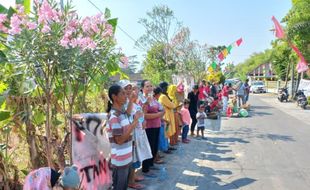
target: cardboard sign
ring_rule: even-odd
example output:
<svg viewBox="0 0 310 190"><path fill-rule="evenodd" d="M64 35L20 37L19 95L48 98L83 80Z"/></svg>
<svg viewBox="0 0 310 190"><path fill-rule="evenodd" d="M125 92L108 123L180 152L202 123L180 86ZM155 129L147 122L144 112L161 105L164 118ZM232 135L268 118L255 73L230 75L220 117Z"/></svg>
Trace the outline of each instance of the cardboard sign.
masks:
<svg viewBox="0 0 310 190"><path fill-rule="evenodd" d="M104 124L107 118L107 114L80 114L84 117L83 121L73 121L72 134L72 150L73 164L79 168L79 172L81 181L81 189L86 190L105 190L110 187L112 182L111 173L109 169L109 165L108 161L110 156L110 145L107 133L103 127Z"/></svg>

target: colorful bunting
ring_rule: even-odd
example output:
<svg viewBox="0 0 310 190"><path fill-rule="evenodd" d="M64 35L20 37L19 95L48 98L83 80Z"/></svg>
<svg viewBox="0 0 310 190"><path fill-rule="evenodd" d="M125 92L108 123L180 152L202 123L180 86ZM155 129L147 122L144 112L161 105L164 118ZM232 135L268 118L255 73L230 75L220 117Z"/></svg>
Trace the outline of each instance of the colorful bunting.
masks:
<svg viewBox="0 0 310 190"><path fill-rule="evenodd" d="M227 48L222 51L225 58L228 54L228 52Z"/></svg>
<svg viewBox="0 0 310 190"><path fill-rule="evenodd" d="M293 50L295 51L299 58L300 59L296 67L298 73L301 73L307 71L309 69L308 64L304 58L302 54L297 47L293 44L289 42L290 45ZM282 28L279 23L273 15L272 20L274 22L275 28L275 36L280 39L283 39L285 36L285 34Z"/></svg>
<svg viewBox="0 0 310 190"><path fill-rule="evenodd" d="M217 66L216 62L212 62L211 66L214 71L217 67Z"/></svg>
<svg viewBox="0 0 310 190"><path fill-rule="evenodd" d="M232 48L235 47L239 47L243 40L242 39L241 37L240 39L239 39L235 42L229 45L228 47L221 51L219 55L217 56L219 60L218 62L222 62L227 56L229 54L230 54Z"/></svg>
<svg viewBox="0 0 310 190"><path fill-rule="evenodd" d="M220 61L224 60L225 56L224 58L224 55L222 51L218 56L218 57Z"/></svg>
<svg viewBox="0 0 310 190"><path fill-rule="evenodd" d="M296 68L297 68L297 72L300 73L307 71L309 68L307 62L306 63L305 59L300 51L295 45L291 44L290 44L292 48L296 53L298 56L300 60L297 65Z"/></svg>
<svg viewBox="0 0 310 190"><path fill-rule="evenodd" d="M236 42L236 45L239 47L243 40L242 39L241 37L240 40L239 38Z"/></svg>
<svg viewBox="0 0 310 190"><path fill-rule="evenodd" d="M229 54L232 48L232 45L229 45L227 48L228 54Z"/></svg>
<svg viewBox="0 0 310 190"><path fill-rule="evenodd" d="M280 39L284 38L285 36L284 32L281 26L277 20L273 15L272 17L272 21L274 22L275 28L275 36Z"/></svg>

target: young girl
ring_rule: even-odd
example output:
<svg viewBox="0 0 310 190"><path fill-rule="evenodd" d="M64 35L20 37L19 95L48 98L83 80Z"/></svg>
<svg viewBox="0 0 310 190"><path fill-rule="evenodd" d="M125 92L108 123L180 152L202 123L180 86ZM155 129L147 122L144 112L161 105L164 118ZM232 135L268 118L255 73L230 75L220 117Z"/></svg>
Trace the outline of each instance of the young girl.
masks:
<svg viewBox="0 0 310 190"><path fill-rule="evenodd" d="M191 119L190 114L188 109L189 107L189 100L185 99L183 105L183 106L180 112L181 117L183 126L182 129L182 142L185 143L189 143L190 141L187 137L189 129L189 125L191 121Z"/></svg>
<svg viewBox="0 0 310 190"><path fill-rule="evenodd" d="M117 85L113 85L109 88L108 95L110 99L107 112L109 113L108 120L108 128L109 138L111 145L111 163L113 171L113 189L122 190L126 190L128 186L128 180L129 168L132 163L132 146L133 142L132 139L132 135L134 128L138 126L139 122L139 118L143 116L142 112L137 112L134 116L132 123L130 123L129 119L128 114L123 111L124 106L127 98L124 90L121 86Z"/></svg>
<svg viewBox="0 0 310 190"><path fill-rule="evenodd" d="M199 131L201 131L202 140L203 139L205 139L204 134L205 124L205 120L207 117L206 113L204 111L204 105L200 105L199 108L199 110L196 116L197 120L197 136L199 139Z"/></svg>

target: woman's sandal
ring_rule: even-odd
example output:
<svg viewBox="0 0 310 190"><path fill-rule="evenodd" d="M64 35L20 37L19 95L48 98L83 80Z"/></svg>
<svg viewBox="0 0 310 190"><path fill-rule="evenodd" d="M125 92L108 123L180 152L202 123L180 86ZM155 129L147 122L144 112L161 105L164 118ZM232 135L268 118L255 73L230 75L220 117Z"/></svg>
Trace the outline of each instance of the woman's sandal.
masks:
<svg viewBox="0 0 310 190"><path fill-rule="evenodd" d="M134 189L142 189L146 186L136 183L132 184L128 184L128 187Z"/></svg>

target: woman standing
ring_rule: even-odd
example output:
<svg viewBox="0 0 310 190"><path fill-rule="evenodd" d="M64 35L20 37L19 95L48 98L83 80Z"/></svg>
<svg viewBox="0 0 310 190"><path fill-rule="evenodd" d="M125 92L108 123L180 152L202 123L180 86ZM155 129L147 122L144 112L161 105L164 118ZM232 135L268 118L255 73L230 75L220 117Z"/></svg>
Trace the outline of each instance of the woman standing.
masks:
<svg viewBox="0 0 310 190"><path fill-rule="evenodd" d="M153 176L150 172L149 174L150 168L150 167L154 166L154 160L157 154L158 149L159 137L161 118L164 114L164 111L160 111L160 106L159 102L155 99L153 97L153 87L150 81L146 80L142 80L141 86L144 97L148 99L148 103L144 108L144 114L146 121L146 132L150 145L152 152L152 156L154 156L150 159L144 160L142 164L142 172L147 176L153 177Z"/></svg>
<svg viewBox="0 0 310 190"><path fill-rule="evenodd" d="M171 139L170 140L170 145L176 145L177 142L174 141L174 138L170 138L176 133L175 118L174 114L174 110L176 107L176 106L169 98L167 94L168 86L169 86L167 82L161 82L159 86L162 88L162 93L160 97L159 96L159 101L163 106L165 110L165 112L164 119L168 122L167 125L166 136Z"/></svg>
<svg viewBox="0 0 310 190"><path fill-rule="evenodd" d="M134 129L139 123L139 118L143 116L141 112L137 112L134 117L133 121L130 125L130 122L128 116L123 110L127 98L124 90L121 86L117 85L113 85L109 88L108 95L110 99L107 112L109 113L108 122L108 130L109 138L111 145L111 163L113 170L113 189L118 190L126 190L128 185L128 178L129 168L132 163L132 133Z"/></svg>

